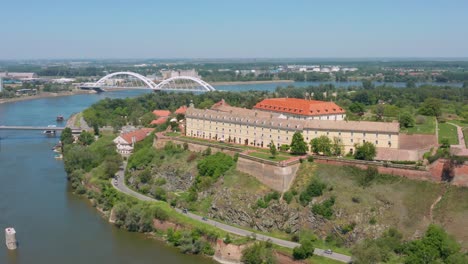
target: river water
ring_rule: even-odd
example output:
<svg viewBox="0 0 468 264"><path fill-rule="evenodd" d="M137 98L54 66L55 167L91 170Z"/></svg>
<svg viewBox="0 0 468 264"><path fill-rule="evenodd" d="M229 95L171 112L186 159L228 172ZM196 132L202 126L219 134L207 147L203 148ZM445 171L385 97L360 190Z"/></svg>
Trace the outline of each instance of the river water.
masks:
<svg viewBox="0 0 468 264"><path fill-rule="evenodd" d="M102 264L147 263L214 263L211 259L198 256L191 256L180 254L177 249L138 233L131 233L117 228L107 222L89 203L86 199L72 194L67 181L62 162L54 159L54 154L51 149L59 139L46 137L39 131L0 131L0 263L31 263L38 264L61 263L98 263ZM86 108L92 104L106 97L115 98L133 97L150 91L136 90L138 91L118 91L99 94L90 94L30 100L4 104L0 104L0 125L15 125L44 126L55 123L55 117L60 114L67 117ZM216 87L220 90L240 91L245 90L273 90L279 85L286 86L290 83L270 83L250 85L228 85ZM3 229L10 226L16 227L19 248L15 251L9 251L4 244ZM317 85L318 83L307 83L293 83L297 86ZM346 86L360 84L348 82Z"/></svg>

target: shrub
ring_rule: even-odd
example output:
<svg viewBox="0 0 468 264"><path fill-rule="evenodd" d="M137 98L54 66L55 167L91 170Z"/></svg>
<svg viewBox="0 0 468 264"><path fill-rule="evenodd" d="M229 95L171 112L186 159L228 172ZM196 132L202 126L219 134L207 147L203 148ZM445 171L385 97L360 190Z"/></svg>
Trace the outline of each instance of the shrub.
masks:
<svg viewBox="0 0 468 264"><path fill-rule="evenodd" d="M162 187L156 186L158 187L153 188L152 193L155 198L155 199L159 200L166 201L166 192Z"/></svg>
<svg viewBox="0 0 468 264"><path fill-rule="evenodd" d="M356 225L356 223L354 222L351 223L346 225L341 228L341 232L342 234L346 234L353 230L354 230L354 229Z"/></svg>
<svg viewBox="0 0 468 264"><path fill-rule="evenodd" d="M335 198L333 197L332 197L319 204L314 204L312 208L312 212L315 214L320 215L326 218L327 219L331 219L333 215L333 210L332 208L335 202Z"/></svg>
<svg viewBox="0 0 468 264"><path fill-rule="evenodd" d="M290 148L291 147L287 144L283 144L279 146L281 147L279 148L281 152L287 152Z"/></svg>
<svg viewBox="0 0 468 264"><path fill-rule="evenodd" d="M377 222L375 218L376 217L373 217L369 220L369 224L374 225L377 223Z"/></svg>
<svg viewBox="0 0 468 264"><path fill-rule="evenodd" d="M242 255L241 259L242 263L249 264L256 264L260 263L267 264L272 264L276 262L276 260L273 254L271 243L263 242L259 242L255 243L251 246L246 248L242 251Z"/></svg>
<svg viewBox="0 0 468 264"><path fill-rule="evenodd" d="M356 145L356 150L354 155L355 159L364 160L369 160L369 161L374 159L376 155L376 149L375 145L370 142L366 142L361 145Z"/></svg>
<svg viewBox="0 0 468 264"><path fill-rule="evenodd" d="M307 161L310 162L314 162L314 157L312 156L308 156Z"/></svg>
<svg viewBox="0 0 468 264"><path fill-rule="evenodd" d="M202 154L203 156L207 156L211 155L212 151L210 147L208 147L208 148L204 150Z"/></svg>
<svg viewBox="0 0 468 264"><path fill-rule="evenodd" d="M184 150L188 150L189 146L187 142L184 142L183 144L183 148Z"/></svg>
<svg viewBox="0 0 468 264"><path fill-rule="evenodd" d="M288 191L284 193L283 196L283 200L285 200L287 204L291 204L290 203L292 200L294 196L292 192L290 191Z"/></svg>
<svg viewBox="0 0 468 264"><path fill-rule="evenodd" d="M169 216L167 212L161 208L156 206L156 207L153 208L153 217L162 221L167 221L165 220L169 219Z"/></svg>
<svg viewBox="0 0 468 264"><path fill-rule="evenodd" d="M215 153L217 154L207 156L203 160L199 161L197 166L199 171L200 176L207 176L212 177L216 179L217 178L227 171L230 167L234 165L232 158L228 155L221 152Z"/></svg>
<svg viewBox="0 0 468 264"><path fill-rule="evenodd" d="M237 162L239 157L239 153L235 153L233 157L233 161L236 162Z"/></svg>
<svg viewBox="0 0 468 264"><path fill-rule="evenodd" d="M360 203L361 201L362 200L358 197L352 197L352 202L356 203Z"/></svg>
<svg viewBox="0 0 468 264"><path fill-rule="evenodd" d="M361 187L366 187L370 186L371 182L379 175L377 167L373 166L367 166L369 167L365 170L365 174L359 179L359 185L363 186Z"/></svg>
<svg viewBox="0 0 468 264"><path fill-rule="evenodd" d="M312 241L308 240L305 240L301 241L301 246L293 248L293 258L297 260L304 259L305 259L313 255L314 249L314 247Z"/></svg>
<svg viewBox="0 0 468 264"><path fill-rule="evenodd" d="M326 188L326 184L316 179L313 179L306 188L300 195L299 198L300 203L304 206L305 206L311 201L313 197L317 197L322 195L323 194L323 190Z"/></svg>
<svg viewBox="0 0 468 264"><path fill-rule="evenodd" d="M193 153L189 153L191 154L187 157L187 162L191 162L197 158L197 154L192 152Z"/></svg>

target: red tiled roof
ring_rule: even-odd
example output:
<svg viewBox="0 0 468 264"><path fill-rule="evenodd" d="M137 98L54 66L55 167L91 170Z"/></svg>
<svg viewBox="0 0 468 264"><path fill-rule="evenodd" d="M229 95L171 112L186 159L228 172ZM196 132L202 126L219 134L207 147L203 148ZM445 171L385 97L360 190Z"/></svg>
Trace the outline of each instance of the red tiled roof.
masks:
<svg viewBox="0 0 468 264"><path fill-rule="evenodd" d="M223 106L231 106L227 103L226 103L224 99L221 100L213 105L211 108L212 109L216 109Z"/></svg>
<svg viewBox="0 0 468 264"><path fill-rule="evenodd" d="M121 136L126 142L131 143L132 143L132 139L133 137L135 138L135 142L138 142L144 139L150 133L155 129L153 128L143 128L138 130L123 134Z"/></svg>
<svg viewBox="0 0 468 264"><path fill-rule="evenodd" d="M335 114L344 114L345 110L340 107L333 102L320 101L314 100L309 100L293 98L268 98L270 99L265 99L254 106L254 109L285 113L297 115L312 116L324 115Z"/></svg>
<svg viewBox="0 0 468 264"><path fill-rule="evenodd" d="M155 110L154 109L153 114L159 117L166 117L170 116L171 112L167 110Z"/></svg>
<svg viewBox="0 0 468 264"><path fill-rule="evenodd" d="M187 106L184 105L180 107L175 111L175 114L185 114L186 110L187 110Z"/></svg>
<svg viewBox="0 0 468 264"><path fill-rule="evenodd" d="M167 121L167 117L159 117L159 118L154 120L149 124L154 125L158 125L163 124Z"/></svg>

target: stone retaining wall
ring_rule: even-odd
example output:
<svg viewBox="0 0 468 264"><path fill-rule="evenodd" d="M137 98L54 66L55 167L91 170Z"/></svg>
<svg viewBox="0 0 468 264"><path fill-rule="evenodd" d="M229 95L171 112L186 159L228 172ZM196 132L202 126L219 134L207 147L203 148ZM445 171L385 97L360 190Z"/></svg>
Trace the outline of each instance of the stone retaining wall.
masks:
<svg viewBox="0 0 468 264"><path fill-rule="evenodd" d="M300 164L298 163L288 166L281 166L257 162L243 157L239 156L237 163L237 170L251 175L258 179L262 183L271 188L280 192L284 192L287 191L294 180L297 172L299 168Z"/></svg>

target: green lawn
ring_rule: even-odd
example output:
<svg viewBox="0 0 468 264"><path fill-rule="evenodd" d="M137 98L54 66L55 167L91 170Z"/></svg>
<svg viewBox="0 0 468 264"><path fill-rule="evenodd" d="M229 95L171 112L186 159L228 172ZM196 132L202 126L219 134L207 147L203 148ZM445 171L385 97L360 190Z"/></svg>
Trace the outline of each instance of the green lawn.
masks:
<svg viewBox="0 0 468 264"><path fill-rule="evenodd" d="M424 120L424 122L420 124L416 124L412 127L408 128L402 128L400 132L404 133L413 134L434 134L435 132L435 117L429 116L423 116L419 117L415 117L416 121L419 118Z"/></svg>
<svg viewBox="0 0 468 264"><path fill-rule="evenodd" d="M439 123L439 142L440 144L443 139L448 139L450 145L454 145L458 144L458 141L457 128L453 125L446 123Z"/></svg>
<svg viewBox="0 0 468 264"><path fill-rule="evenodd" d="M274 159L270 153L260 152L250 152L252 153L247 154L251 156L260 158L273 161L283 161L288 159L292 156L287 156L278 154Z"/></svg>
<svg viewBox="0 0 468 264"><path fill-rule="evenodd" d="M464 122L461 120L447 120L448 123L452 123L457 125L461 127L468 127L468 123Z"/></svg>

